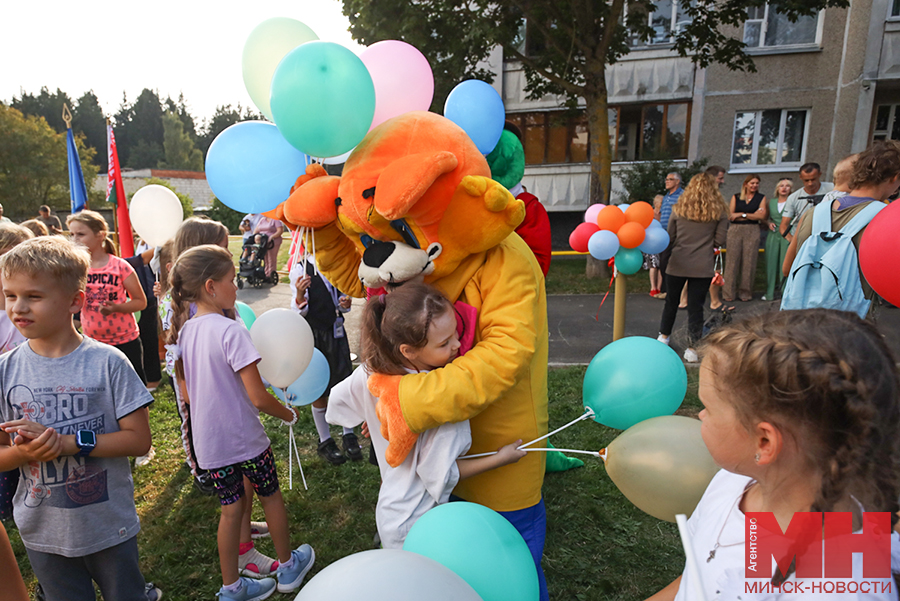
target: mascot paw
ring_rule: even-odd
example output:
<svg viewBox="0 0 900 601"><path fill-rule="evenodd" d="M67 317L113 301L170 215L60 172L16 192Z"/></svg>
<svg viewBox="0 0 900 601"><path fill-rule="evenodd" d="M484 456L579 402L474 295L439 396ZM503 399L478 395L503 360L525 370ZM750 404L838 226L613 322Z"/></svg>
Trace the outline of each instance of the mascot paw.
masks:
<svg viewBox="0 0 900 601"><path fill-rule="evenodd" d="M401 376L393 376L374 374L369 377L367 384L370 392L379 399L376 408L376 412L381 423L381 434L389 443L385 459L393 467L399 466L414 447L418 436L410 430L403 416L399 398L399 387Z"/></svg>
<svg viewBox="0 0 900 601"><path fill-rule="evenodd" d="M485 207L490 213L497 214L501 220L514 228L521 223L525 215L525 208L523 202L513 197L507 189L492 179L480 176L465 176L458 187L470 196L481 199Z"/></svg>

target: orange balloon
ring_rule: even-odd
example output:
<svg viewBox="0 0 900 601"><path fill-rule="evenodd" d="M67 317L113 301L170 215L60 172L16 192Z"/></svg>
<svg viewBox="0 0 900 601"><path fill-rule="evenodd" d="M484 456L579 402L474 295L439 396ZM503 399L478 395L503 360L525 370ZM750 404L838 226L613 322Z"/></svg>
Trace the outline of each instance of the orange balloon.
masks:
<svg viewBox="0 0 900 601"><path fill-rule="evenodd" d="M600 211L597 217L597 225L602 230L608 230L616 233L625 222L625 215L617 206L607 206Z"/></svg>
<svg viewBox="0 0 900 601"><path fill-rule="evenodd" d="M637 248L645 240L646 230L639 223L633 222L628 222L621 226L617 233L618 238L621 246L625 248L632 249Z"/></svg>
<svg viewBox="0 0 900 601"><path fill-rule="evenodd" d="M639 223L643 228L647 228L651 223L653 219L654 213L652 206L646 202L640 201L631 204L625 212L625 219L626 223L630 222Z"/></svg>

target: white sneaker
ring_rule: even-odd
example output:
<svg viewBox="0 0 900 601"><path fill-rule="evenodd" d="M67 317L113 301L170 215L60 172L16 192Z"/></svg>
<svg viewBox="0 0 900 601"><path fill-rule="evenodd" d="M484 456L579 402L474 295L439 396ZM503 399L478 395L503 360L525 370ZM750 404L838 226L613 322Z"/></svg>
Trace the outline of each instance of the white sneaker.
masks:
<svg viewBox="0 0 900 601"><path fill-rule="evenodd" d="M665 335L660 334L656 340L668 346L669 344L669 337L663 336Z"/></svg>
<svg viewBox="0 0 900 601"><path fill-rule="evenodd" d="M135 467L140 467L145 465L149 463L155 456L155 450L151 445L151 447L146 455L135 457Z"/></svg>
<svg viewBox="0 0 900 601"><path fill-rule="evenodd" d="M687 348L684 353L684 359L689 363L695 363L699 362L699 357L695 350L691 348Z"/></svg>

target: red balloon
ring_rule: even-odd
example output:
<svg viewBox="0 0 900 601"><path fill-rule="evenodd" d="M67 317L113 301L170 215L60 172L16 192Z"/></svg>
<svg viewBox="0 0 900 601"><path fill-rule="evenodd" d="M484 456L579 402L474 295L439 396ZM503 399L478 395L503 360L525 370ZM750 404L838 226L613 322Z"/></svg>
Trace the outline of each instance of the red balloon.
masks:
<svg viewBox="0 0 900 601"><path fill-rule="evenodd" d="M617 235L621 246L625 248L632 249L637 248L644 241L646 234L645 228L638 223L634 222L627 222L619 228Z"/></svg>
<svg viewBox="0 0 900 601"><path fill-rule="evenodd" d="M592 223L580 223L570 235L569 240L570 247L577 252L588 252L588 241L592 235L599 230L598 226Z"/></svg>
<svg viewBox="0 0 900 601"><path fill-rule="evenodd" d="M626 223L632 222L640 224L642 228L647 228L652 222L654 214L653 207L649 204L641 200L630 205L625 212L625 219Z"/></svg>
<svg viewBox="0 0 900 601"><path fill-rule="evenodd" d="M900 305L900 278L897 274L897 260L900 256L900 207L900 201L894 201L878 213L865 229L859 246L859 261L864 277L876 292L893 305Z"/></svg>
<svg viewBox="0 0 900 601"><path fill-rule="evenodd" d="M607 206L600 211L597 217L597 224L600 230L608 230L616 233L625 222L625 214L616 206Z"/></svg>

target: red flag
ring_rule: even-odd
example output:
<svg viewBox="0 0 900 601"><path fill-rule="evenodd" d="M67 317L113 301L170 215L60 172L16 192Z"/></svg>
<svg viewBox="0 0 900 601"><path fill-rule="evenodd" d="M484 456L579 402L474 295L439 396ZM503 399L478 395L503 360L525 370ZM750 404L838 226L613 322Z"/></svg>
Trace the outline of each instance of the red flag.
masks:
<svg viewBox="0 0 900 601"><path fill-rule="evenodd" d="M121 257L130 257L135 254L134 249L133 236L126 196L123 185L113 129L111 125L107 123L108 151L108 173L107 202L115 203L118 226L118 233L119 249Z"/></svg>

